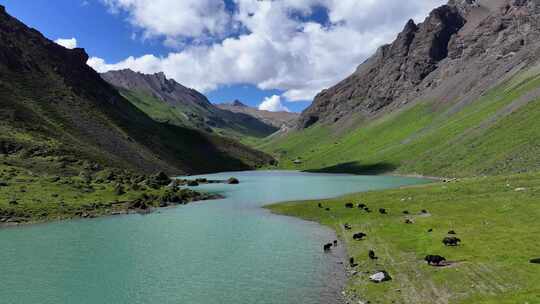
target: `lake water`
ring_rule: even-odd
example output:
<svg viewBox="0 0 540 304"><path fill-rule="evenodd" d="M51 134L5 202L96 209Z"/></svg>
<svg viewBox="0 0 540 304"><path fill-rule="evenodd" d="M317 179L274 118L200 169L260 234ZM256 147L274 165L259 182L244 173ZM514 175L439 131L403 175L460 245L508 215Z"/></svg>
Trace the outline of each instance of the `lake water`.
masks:
<svg viewBox="0 0 540 304"><path fill-rule="evenodd" d="M315 174L278 171L257 171L215 174L203 176L214 179L222 179L234 176L240 179L241 185L212 184L202 186L198 189L224 194L227 199L195 203L184 206L159 210L149 215L128 215L0 229L0 303L26 304L93 303L129 304L142 303L223 304L284 303L305 304L332 303L343 281L343 277L335 256L324 254L321 249L322 243L335 239L333 232L314 223L272 214L260 206L281 201L332 197L347 193L425 183L420 179L383 176L362 176Z"/></svg>

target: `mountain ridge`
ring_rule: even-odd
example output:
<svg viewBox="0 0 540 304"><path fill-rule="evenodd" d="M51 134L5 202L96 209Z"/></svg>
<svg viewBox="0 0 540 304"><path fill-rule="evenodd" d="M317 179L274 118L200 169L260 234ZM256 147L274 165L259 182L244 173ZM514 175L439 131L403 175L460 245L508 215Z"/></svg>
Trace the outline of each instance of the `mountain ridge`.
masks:
<svg viewBox="0 0 540 304"><path fill-rule="evenodd" d="M238 100L233 101L228 103L223 103L215 105L224 110L233 112L246 114L254 117L262 121L279 129L286 128L290 128L294 127L299 116L299 114L291 112L281 111L271 111L261 110L257 108L249 106L245 104Z"/></svg>
<svg viewBox="0 0 540 304"><path fill-rule="evenodd" d="M168 79L164 73L145 74L126 69L102 73L101 77L110 84L119 89L121 93L137 107L148 114L156 120L180 126L188 127L211 133L217 133L227 137L240 138L244 136L265 137L275 132L277 128L252 116L241 112L236 113L221 109L210 102L206 96L195 90L184 86L172 79Z"/></svg>
<svg viewBox="0 0 540 304"><path fill-rule="evenodd" d="M0 124L4 135L0 137L3 146L23 147L24 153L67 154L113 167L148 173L161 170L171 173L199 173L252 168L271 161L267 156L228 139L202 134L194 130L158 123L136 108L86 64L88 56L82 48L70 50L60 46L6 13L4 7L0 13L0 107L9 119Z"/></svg>
<svg viewBox="0 0 540 304"><path fill-rule="evenodd" d="M470 91L463 78L473 83L482 81L481 76L506 64L518 65L519 57L528 57L524 52L524 45L514 23L521 16L533 17L530 21L525 20L525 25L535 23L533 1L513 1L505 7L506 1L488 1L452 0L447 4L435 9L429 15L424 22L417 25L411 19L394 41L390 44L380 47L374 55L361 64L353 74L333 87L324 90L315 97L313 104L302 113L298 125L298 129L304 129L318 122L331 124L349 120L353 113L361 113L363 117L369 118L382 111L391 110L426 97L444 99L449 95L456 95L451 99L458 99ZM528 30L523 36L532 36L527 39L527 47L536 47L533 31ZM487 60L483 60L477 50L485 50L498 54ZM494 85L482 84L483 92ZM503 70L495 72L501 77L507 72ZM486 63L482 67L477 64L481 59ZM523 53L515 57L512 53L519 52ZM474 65L474 70L468 67Z"/></svg>
<svg viewBox="0 0 540 304"><path fill-rule="evenodd" d="M280 167L329 172L371 173L392 172L433 176L466 176L520 173L538 170L540 130L537 120L540 115L540 10L535 1L485 1L457 0L436 9L420 24L409 21L393 43L382 47L350 76L335 86L321 92L310 107L302 113L296 129L264 143L260 148L280 158Z"/></svg>

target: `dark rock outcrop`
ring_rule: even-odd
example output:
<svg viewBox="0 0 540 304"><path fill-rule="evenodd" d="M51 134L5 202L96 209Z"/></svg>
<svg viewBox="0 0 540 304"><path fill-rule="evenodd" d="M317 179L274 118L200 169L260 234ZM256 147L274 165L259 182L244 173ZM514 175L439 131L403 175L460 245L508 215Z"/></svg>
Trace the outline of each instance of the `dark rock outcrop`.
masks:
<svg viewBox="0 0 540 304"><path fill-rule="evenodd" d="M390 111L412 102L422 100L438 100L442 102L466 102L478 97L486 90L515 73L514 68L518 69L540 57L539 5L534 0L477 0L451 0L448 4L433 10L423 23L417 24L410 20L393 43L383 46L370 58L360 65L352 75L336 85L319 93L311 106L302 113L297 128L307 128L316 123L332 124L359 117L369 118L383 111Z"/></svg>

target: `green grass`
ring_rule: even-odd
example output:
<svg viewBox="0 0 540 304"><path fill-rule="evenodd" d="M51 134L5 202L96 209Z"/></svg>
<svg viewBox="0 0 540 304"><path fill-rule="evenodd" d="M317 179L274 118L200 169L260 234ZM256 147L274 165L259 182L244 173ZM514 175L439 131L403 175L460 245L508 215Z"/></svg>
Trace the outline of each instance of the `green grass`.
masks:
<svg viewBox="0 0 540 304"><path fill-rule="evenodd" d="M142 92L120 89L123 96L139 109L157 121L183 127L187 127L216 134L225 137L233 138L244 144L249 144L253 145L263 138L273 133L276 129L263 124L263 123L245 114L238 114L218 109L215 109L216 113L211 110L202 107L190 106L180 103L174 106L154 97ZM215 123L207 123L212 120Z"/></svg>
<svg viewBox="0 0 540 304"><path fill-rule="evenodd" d="M162 122L166 122L180 126L192 126L188 119L188 114L193 113L191 110L184 108L170 106L166 103L146 94L140 92L121 90L122 95L138 108L157 121Z"/></svg>
<svg viewBox="0 0 540 304"><path fill-rule="evenodd" d="M37 157L29 157L25 155L0 156L0 226L7 223L29 223L83 217L93 217L128 212L132 206L131 203L141 198L148 207L161 207L169 205L182 204L194 200L205 199L207 195L185 189L158 186L152 182L152 176L138 175L126 171L105 169L97 167L93 164L70 157L57 157L53 156Z"/></svg>
<svg viewBox="0 0 540 304"><path fill-rule="evenodd" d="M540 87L540 79L539 75L523 77L519 76L492 90L473 103L463 105L454 103L442 104L435 101L427 101L413 105L371 121L363 122L347 131L334 127L319 124L305 130L294 132L286 136L261 143L260 148L280 158L280 168L335 172L366 173L371 168L379 168L383 171L392 171L442 176L460 176L489 175L540 170L540 99L531 100L527 103L522 103L519 99L532 90ZM297 158L303 162L297 166L292 162Z"/></svg>
<svg viewBox="0 0 540 304"><path fill-rule="evenodd" d="M284 203L268 207L274 212L318 222L333 228L346 243L348 254L357 260L359 273L351 278L347 290L348 294L373 303L458 303L463 304L540 303L540 265L528 263L531 258L540 258L540 221L540 173L508 176L463 179L452 183L440 183L386 191L361 193L328 200ZM439 268L427 266L422 257L429 254L439 254L457 263L451 267ZM382 269L388 270L394 280L380 284L369 283L367 274ZM461 246L453 248L445 247L441 242L449 230L455 230L463 242ZM374 211L369 214L356 208L348 209L344 207L345 202L365 203ZM360 231L368 234L366 241L352 241L352 234ZM380 259L376 262L370 261L367 254L370 249L374 250ZM387 208L389 215L381 215L376 211L380 208ZM344 223L352 224L353 229L349 232L342 228ZM406 217L412 218L415 224L404 224ZM330 208L330 212L318 207L318 202ZM425 217L420 213L424 208L431 214ZM409 217L403 214L404 209L410 211ZM525 191L515 191L523 187ZM428 229L435 230L429 234Z"/></svg>

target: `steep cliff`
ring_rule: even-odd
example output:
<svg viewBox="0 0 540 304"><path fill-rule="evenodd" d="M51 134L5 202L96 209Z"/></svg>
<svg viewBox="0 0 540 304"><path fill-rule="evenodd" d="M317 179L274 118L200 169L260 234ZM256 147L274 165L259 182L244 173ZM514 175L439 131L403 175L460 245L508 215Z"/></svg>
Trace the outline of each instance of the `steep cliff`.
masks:
<svg viewBox="0 0 540 304"><path fill-rule="evenodd" d="M384 110L392 110L414 101L430 99L457 102L478 97L480 93L509 77L538 58L536 53L539 48L538 9L535 1L516 0L510 1L497 1L452 0L447 4L432 11L423 23L416 24L411 19L393 43L380 47L375 55L359 66L353 74L335 86L319 93L311 106L302 113L298 127L306 128L318 122L332 124L358 115L369 118Z"/></svg>
<svg viewBox="0 0 540 304"><path fill-rule="evenodd" d="M315 99L312 106L302 113L297 128L267 143L263 148L280 158L281 167L289 168L361 173L394 171L444 176L463 176L540 171L540 6L537 1L513 0L456 0L434 10L421 25L409 21L393 43L382 47L349 77L335 86L320 93Z"/></svg>

